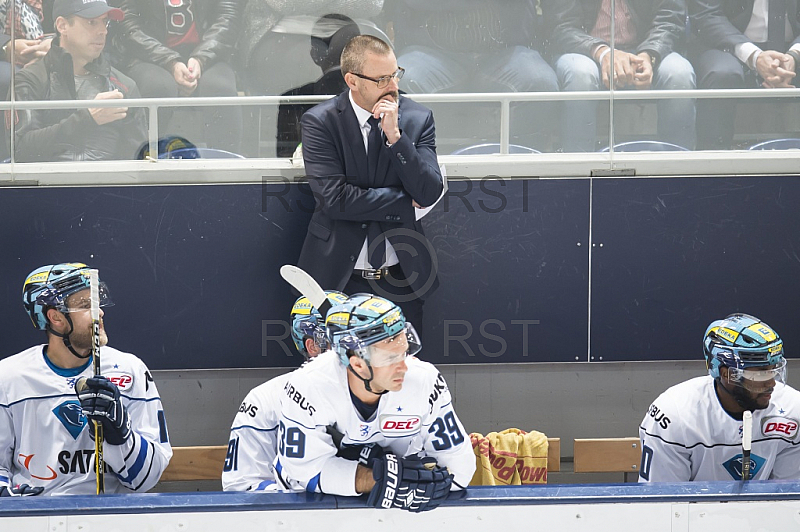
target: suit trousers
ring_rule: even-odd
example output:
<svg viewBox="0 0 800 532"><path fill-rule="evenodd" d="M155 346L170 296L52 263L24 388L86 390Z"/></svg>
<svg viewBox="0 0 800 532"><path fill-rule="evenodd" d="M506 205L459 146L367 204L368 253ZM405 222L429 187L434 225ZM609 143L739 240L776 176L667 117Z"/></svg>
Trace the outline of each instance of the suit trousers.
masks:
<svg viewBox="0 0 800 532"><path fill-rule="evenodd" d="M757 76L747 68L731 53L716 49L709 49L700 53L694 62L697 70L699 89L735 89L759 87ZM697 121L698 148L708 150L728 150L732 148L736 114L736 99L703 99L698 102Z"/></svg>

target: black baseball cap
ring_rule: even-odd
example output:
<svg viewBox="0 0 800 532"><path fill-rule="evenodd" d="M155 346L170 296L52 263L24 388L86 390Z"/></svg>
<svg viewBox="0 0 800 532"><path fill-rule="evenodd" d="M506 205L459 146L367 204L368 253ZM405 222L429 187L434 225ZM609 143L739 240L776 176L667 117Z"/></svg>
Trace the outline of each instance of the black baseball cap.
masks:
<svg viewBox="0 0 800 532"><path fill-rule="evenodd" d="M96 18L104 14L108 13L110 19L116 21L121 21L124 17L124 13L121 9L110 7L105 0L55 0L53 8L53 20L59 17L66 17L72 15L76 15L88 19Z"/></svg>

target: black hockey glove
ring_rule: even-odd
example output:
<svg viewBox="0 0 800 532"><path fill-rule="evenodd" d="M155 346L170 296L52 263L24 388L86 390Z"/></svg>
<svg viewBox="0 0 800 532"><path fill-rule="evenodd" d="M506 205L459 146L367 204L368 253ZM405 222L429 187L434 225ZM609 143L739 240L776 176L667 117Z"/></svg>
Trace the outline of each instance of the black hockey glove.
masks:
<svg viewBox="0 0 800 532"><path fill-rule="evenodd" d="M21 496L33 496L41 494L45 489L42 487L33 487L27 484L22 484L15 486L4 486L0 487L0 497Z"/></svg>
<svg viewBox="0 0 800 532"><path fill-rule="evenodd" d="M74 387L84 413L89 419L102 422L104 433L104 440L111 445L120 445L126 441L131 433L130 419L120 399L120 392L116 385L103 377L80 378ZM89 432L94 439L94 430Z"/></svg>
<svg viewBox="0 0 800 532"><path fill-rule="evenodd" d="M337 456L353 461L357 461L362 465L373 470L375 460L384 456L385 450L377 444L372 443L364 445L346 445L341 448L337 454Z"/></svg>
<svg viewBox="0 0 800 532"><path fill-rule="evenodd" d="M376 458L373 469L373 477L376 483L368 498L368 504L377 508L399 508L414 512L420 512L430 510L438 506L447 496L451 488L453 477L446 468L438 467L433 459L422 459L415 457L401 458L388 452L383 458Z"/></svg>

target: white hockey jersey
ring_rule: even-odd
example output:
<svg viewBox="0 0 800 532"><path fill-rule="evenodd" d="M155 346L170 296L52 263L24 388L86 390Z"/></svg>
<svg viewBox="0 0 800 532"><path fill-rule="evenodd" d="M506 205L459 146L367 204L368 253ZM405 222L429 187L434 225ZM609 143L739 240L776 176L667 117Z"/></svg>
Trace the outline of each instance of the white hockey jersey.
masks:
<svg viewBox="0 0 800 532"><path fill-rule="evenodd" d="M277 431L279 419L281 398L284 394L284 387L289 377L288 373L274 378L252 389L244 399L233 421L222 476L222 483L224 491L276 490L273 464L277 453Z"/></svg>
<svg viewBox="0 0 800 532"><path fill-rule="evenodd" d="M285 488L340 495L355 496L355 475L357 462L336 457L337 447L334 435L341 438L341 446L374 443L400 456L420 455L434 457L440 466L447 467L454 476L453 490L468 486L475 470L476 462L468 435L456 415L446 381L434 366L413 357L406 358L408 368L401 391L382 394L377 410L369 420L363 420L353 404L350 396L345 367L334 352L329 351L318 356L315 361L289 375L281 400L281 413L278 432L278 455L275 465L276 471Z"/></svg>
<svg viewBox="0 0 800 532"><path fill-rule="evenodd" d="M639 433L642 444L642 456L639 481L689 481L742 480L742 422L731 417L722 407L716 394L713 377L705 376L692 379L669 388L651 405L640 426ZM752 448L750 458L751 480L800 478L800 439L797 434L800 421L800 392L784 384L777 383L768 408L753 411Z"/></svg>
<svg viewBox="0 0 800 532"><path fill-rule="evenodd" d="M94 459L95 445L90 435L93 425L83 414L74 389L75 382L82 376L92 377L91 362L82 368L66 369L55 367L44 354L44 346L39 345L0 361L0 485L26 484L43 487L46 495L71 494L92 494L96 492L96 484ZM117 385L124 405L129 414L133 435L122 445L105 444L103 450L106 464L105 493L146 491L156 484L172 456L163 409L156 386L145 364L136 356L108 347L101 347L101 374Z"/></svg>

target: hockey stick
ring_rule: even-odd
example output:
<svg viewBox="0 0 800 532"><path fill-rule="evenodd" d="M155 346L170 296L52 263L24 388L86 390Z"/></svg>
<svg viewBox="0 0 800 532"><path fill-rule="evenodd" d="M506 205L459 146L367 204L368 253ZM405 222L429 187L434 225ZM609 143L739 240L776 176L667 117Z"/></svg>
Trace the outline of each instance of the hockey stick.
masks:
<svg viewBox="0 0 800 532"><path fill-rule="evenodd" d="M99 308L99 281L97 268L90 270L90 294L92 329L92 351L93 373L96 377L101 375L100 363L100 333L99 329L100 323ZM103 428L101 422L95 420L94 424L95 438L95 463L97 487L97 494L104 494L104 468L103 445Z"/></svg>
<svg viewBox="0 0 800 532"><path fill-rule="evenodd" d="M290 265L285 265L280 268L282 278L309 300L324 318L332 306L330 301L323 290L319 285L308 273L296 266Z"/></svg>
<svg viewBox="0 0 800 532"><path fill-rule="evenodd" d="M743 413L743 424L742 447L743 451L742 456L742 480L746 481L750 480L750 459L752 440L752 413L748 410Z"/></svg>

